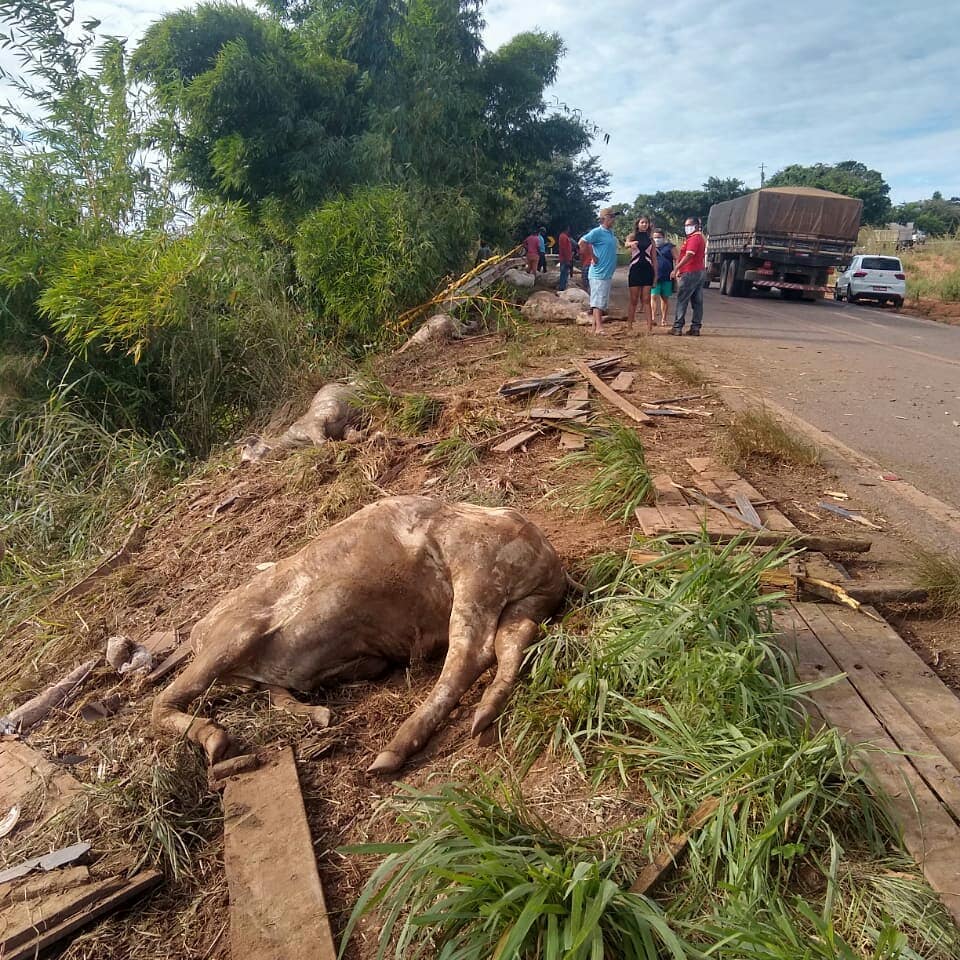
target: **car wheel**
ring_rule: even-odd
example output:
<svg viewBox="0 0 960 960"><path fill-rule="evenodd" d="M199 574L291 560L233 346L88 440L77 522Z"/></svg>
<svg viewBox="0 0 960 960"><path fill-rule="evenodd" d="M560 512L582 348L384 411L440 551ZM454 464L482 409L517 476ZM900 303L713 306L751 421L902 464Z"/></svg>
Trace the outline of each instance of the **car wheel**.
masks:
<svg viewBox="0 0 960 960"><path fill-rule="evenodd" d="M894 307L898 310L902 308L904 301L903 297L896 297L892 300Z"/></svg>
<svg viewBox="0 0 960 960"><path fill-rule="evenodd" d="M850 285L848 285L846 293L846 298L849 303L854 304L858 302L858 297L854 294Z"/></svg>
<svg viewBox="0 0 960 960"><path fill-rule="evenodd" d="M836 283L834 289L833 293L833 297L834 301L841 302L843 301L843 296L840 289L839 283Z"/></svg>

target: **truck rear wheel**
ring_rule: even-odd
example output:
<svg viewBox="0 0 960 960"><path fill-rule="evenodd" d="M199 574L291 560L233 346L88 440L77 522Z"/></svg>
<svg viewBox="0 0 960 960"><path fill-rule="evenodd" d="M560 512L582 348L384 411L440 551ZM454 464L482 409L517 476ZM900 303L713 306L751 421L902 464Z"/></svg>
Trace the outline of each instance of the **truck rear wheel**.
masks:
<svg viewBox="0 0 960 960"><path fill-rule="evenodd" d="M724 260L721 266L719 282L719 289L722 296L727 296L729 295L727 283L728 283L728 273L729 261Z"/></svg>

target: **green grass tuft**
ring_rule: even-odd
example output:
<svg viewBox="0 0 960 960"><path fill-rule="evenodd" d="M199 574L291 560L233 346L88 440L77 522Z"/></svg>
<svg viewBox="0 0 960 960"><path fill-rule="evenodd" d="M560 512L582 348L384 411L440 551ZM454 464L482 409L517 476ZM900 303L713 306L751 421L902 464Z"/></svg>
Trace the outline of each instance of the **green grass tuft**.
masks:
<svg viewBox="0 0 960 960"><path fill-rule="evenodd" d="M637 507L652 500L653 489L652 480L646 464L643 444L636 430L612 423L606 431L595 434L585 450L569 454L560 461L560 467L583 465L596 468L594 476L576 486L573 492L575 505L583 509L593 509L605 512L607 519L628 521Z"/></svg>
<svg viewBox="0 0 960 960"><path fill-rule="evenodd" d="M914 582L927 590L929 602L947 616L953 616L960 613L960 558L952 554L942 554L931 551L919 551L914 560Z"/></svg>
<svg viewBox="0 0 960 960"><path fill-rule="evenodd" d="M820 461L820 451L814 444L788 430L773 416L765 410L755 410L737 414L728 426L725 442L721 443L719 451L722 460L732 466L744 464L754 458L777 464L807 466L816 466Z"/></svg>

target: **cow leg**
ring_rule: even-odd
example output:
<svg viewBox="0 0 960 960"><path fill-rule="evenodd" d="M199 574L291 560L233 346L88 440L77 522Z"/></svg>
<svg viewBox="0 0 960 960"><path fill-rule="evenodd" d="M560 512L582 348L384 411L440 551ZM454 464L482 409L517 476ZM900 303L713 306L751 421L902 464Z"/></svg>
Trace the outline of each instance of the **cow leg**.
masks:
<svg viewBox="0 0 960 960"><path fill-rule="evenodd" d="M289 690L278 686L269 685L265 688L269 691L270 705L295 716L307 717L313 726L322 729L329 726L331 717L331 711L326 706L316 706L304 703L296 699Z"/></svg>
<svg viewBox="0 0 960 960"><path fill-rule="evenodd" d="M470 735L475 736L483 732L497 719L510 696L520 671L526 651L538 636L542 603L538 604L529 597L507 606L501 616L495 639L495 650L497 669L494 679L487 687L475 712Z"/></svg>
<svg viewBox="0 0 960 960"><path fill-rule="evenodd" d="M420 750L426 742L480 675L495 662L494 641L500 610L490 610L490 598L483 598L474 591L467 596L458 595L456 586L450 620L449 646L440 677L424 701L404 723L367 771L374 773L392 773L401 767L408 757Z"/></svg>
<svg viewBox="0 0 960 960"><path fill-rule="evenodd" d="M152 721L156 728L173 732L188 738L202 747L211 765L225 757L232 745L229 735L214 722L185 712L186 708L203 695L220 674L223 665L220 660L205 659L202 655L190 663L179 676L157 695L153 704Z"/></svg>

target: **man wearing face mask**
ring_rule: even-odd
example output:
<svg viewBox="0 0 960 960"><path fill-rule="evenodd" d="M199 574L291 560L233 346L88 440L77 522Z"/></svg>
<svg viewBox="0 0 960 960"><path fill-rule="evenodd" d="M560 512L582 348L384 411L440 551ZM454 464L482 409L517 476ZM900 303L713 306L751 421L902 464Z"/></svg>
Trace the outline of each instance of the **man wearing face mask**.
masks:
<svg viewBox="0 0 960 960"><path fill-rule="evenodd" d="M688 336L699 336L702 323L703 309L703 287L706 277L705 262L706 242L700 228L700 220L695 217L687 217L684 226L686 238L680 249L680 258L670 276L678 279L678 289L675 321L670 333L677 336L682 335L688 303L692 306L693 314Z"/></svg>

